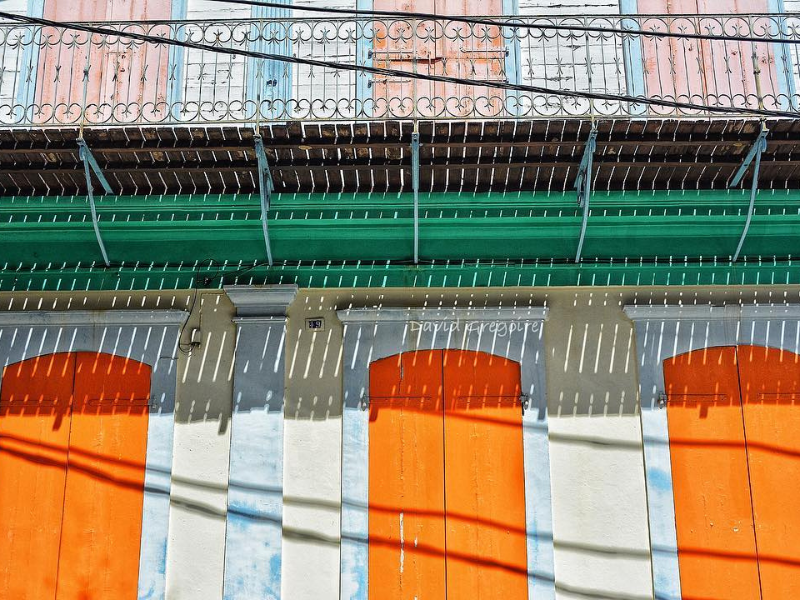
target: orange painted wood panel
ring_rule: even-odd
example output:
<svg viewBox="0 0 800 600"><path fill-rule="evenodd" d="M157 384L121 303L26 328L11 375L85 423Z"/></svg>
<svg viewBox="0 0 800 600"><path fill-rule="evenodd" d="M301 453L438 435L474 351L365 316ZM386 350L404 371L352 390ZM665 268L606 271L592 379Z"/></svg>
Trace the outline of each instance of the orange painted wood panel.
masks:
<svg viewBox="0 0 800 600"><path fill-rule="evenodd" d="M375 23L374 66L430 75L455 77L474 80L505 80L505 41L498 27L476 26L442 20L416 21L384 18ZM504 91L489 88L377 75L375 79L374 98L378 113L382 114L387 111L395 117L413 114L415 98L418 113L422 116L490 116L498 114L503 109ZM455 2L440 0L373 0L373 10L417 12L447 16L502 15L503 0L459 0Z"/></svg>
<svg viewBox="0 0 800 600"><path fill-rule="evenodd" d="M781 600L789 598L800 598L800 479L800 356L780 349L748 346L739 346L739 364L757 543L763 600Z"/></svg>
<svg viewBox="0 0 800 600"><path fill-rule="evenodd" d="M377 361L370 366L369 477L369 598L384 600L442 600L446 599L445 580L444 481L442 370L442 351L403 354Z"/></svg>
<svg viewBox="0 0 800 600"><path fill-rule="evenodd" d="M80 353L76 360L74 402L64 505L64 513L57 600L133 600L137 597L139 556L140 549L151 370L149 366L132 360L106 354Z"/></svg>
<svg viewBox="0 0 800 600"><path fill-rule="evenodd" d="M735 347L699 349L664 361L668 423L681 589L684 598L713 598L717 600L760 600L758 570L742 412Z"/></svg>
<svg viewBox="0 0 800 600"><path fill-rule="evenodd" d="M0 393L0 600L51 600L55 597L62 510L65 485L67 453L70 426L69 407L72 395L75 359L74 354L56 354L36 358L9 366L4 369Z"/></svg>
<svg viewBox="0 0 800 600"><path fill-rule="evenodd" d="M522 410L520 402L520 368L518 363L483 353L449 350L444 354L445 426L445 475L447 570L447 598L469 598L477 600L526 600L528 596L527 581L527 554Z"/></svg>

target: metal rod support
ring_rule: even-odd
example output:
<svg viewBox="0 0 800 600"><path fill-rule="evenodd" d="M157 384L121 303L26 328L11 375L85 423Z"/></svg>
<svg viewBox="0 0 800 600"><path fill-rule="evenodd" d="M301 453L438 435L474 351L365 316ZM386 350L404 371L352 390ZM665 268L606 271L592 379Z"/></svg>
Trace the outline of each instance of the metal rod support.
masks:
<svg viewBox="0 0 800 600"><path fill-rule="evenodd" d="M754 212L755 202L758 190L760 166L763 153L767 147L767 143L766 138L769 130L762 124L762 129L757 139L751 148L744 162L737 172L732 181L730 187L734 187L740 183L751 163L753 164L753 175L751 187L750 201L746 220L744 228L735 252L732 258L732 263L737 262L739 258L748 234Z"/></svg>
<svg viewBox="0 0 800 600"><path fill-rule="evenodd" d="M264 241L265 242L268 264L271 268L273 265L273 259L268 226L268 216L271 200L271 194L274 190L274 185L269 168L268 160L265 151L262 138L260 134L254 134L255 147L258 163L258 176L261 211L261 218Z"/></svg>
<svg viewBox="0 0 800 600"><path fill-rule="evenodd" d="M748 169L758 154L759 159L761 155L765 150L767 145L766 138L769 130L762 126L761 132L746 156L742 164L737 171L728 187L730 188L738 186L742 180Z"/></svg>
<svg viewBox="0 0 800 600"><path fill-rule="evenodd" d="M419 264L419 190L420 168L420 162L419 151L420 145L418 132L413 132L411 141L412 161L412 184L414 207L413 213L414 223L414 264Z"/></svg>
<svg viewBox="0 0 800 600"><path fill-rule="evenodd" d="M578 204L583 208L583 212L581 228L575 260L575 263L580 263L588 222L590 207L592 176L593 157L597 146L597 128L594 122L586 143L583 156L576 179L575 186L578 193Z"/></svg>
<svg viewBox="0 0 800 600"><path fill-rule="evenodd" d="M79 156L83 163L87 189L87 198L89 203L91 214L93 227L97 242L105 265L110 267L110 262L100 230L96 206L94 198L91 174L93 171L100 182L105 192L111 194L112 190L109 184L83 138L78 138Z"/></svg>

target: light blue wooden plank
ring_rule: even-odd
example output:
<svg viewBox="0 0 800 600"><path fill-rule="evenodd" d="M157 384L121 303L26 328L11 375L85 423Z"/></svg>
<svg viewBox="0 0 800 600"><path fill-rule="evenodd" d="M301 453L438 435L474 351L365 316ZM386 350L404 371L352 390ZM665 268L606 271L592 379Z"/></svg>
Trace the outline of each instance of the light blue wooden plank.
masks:
<svg viewBox="0 0 800 600"><path fill-rule="evenodd" d="M16 94L16 101L19 106L14 111L15 122L31 122L33 114L25 114L26 108L30 107L35 101L36 78L38 70L40 43L32 43L34 39L41 40L41 27L32 26L26 29L19 43L24 44L25 48L23 54L18 88ZM36 18L42 18L44 14L44 0L28 0L27 15Z"/></svg>
<svg viewBox="0 0 800 600"><path fill-rule="evenodd" d="M637 97L646 97L647 93L643 68L644 62L642 45L640 36L631 35L624 38L623 43L623 57L625 68L627 95ZM638 15L638 0L620 0L620 9L622 15ZM640 24L637 19L622 19L622 28L634 30L640 29ZM630 115L643 115L648 108L643 104L632 104L629 108Z"/></svg>
<svg viewBox="0 0 800 600"><path fill-rule="evenodd" d="M507 55L505 59L505 72L508 82L516 85L522 82L521 48L520 46L519 31L515 31L512 27L506 27L503 32ZM506 109L512 115L520 115L519 91L506 90ZM519 0L503 0L503 12L505 17L513 17L519 15Z"/></svg>
<svg viewBox="0 0 800 600"><path fill-rule="evenodd" d="M798 106L797 92L794 77L794 63L788 43L772 47L776 48L775 55L776 67L778 82L778 91L781 96L778 107L782 110L796 110ZM769 0L769 12L781 14L786 14L784 0ZM789 33L785 19L779 18L777 22L777 32L783 37L788 37Z"/></svg>
<svg viewBox="0 0 800 600"><path fill-rule="evenodd" d="M373 67L372 54L375 34L373 23L369 18L359 17L357 32L356 62L360 66ZM356 117L372 117L374 106L372 81L374 77L370 74L359 70L356 75ZM357 10L373 10L373 0L357 0Z"/></svg>
<svg viewBox="0 0 800 600"><path fill-rule="evenodd" d="M345 406L343 414L342 498L341 549L341 600L367 600L368 588L368 488L369 470L368 411L359 407Z"/></svg>
<svg viewBox="0 0 800 600"><path fill-rule="evenodd" d="M270 109L261 112L263 117L270 118L283 118L289 112L293 75L292 65L286 62L257 59L248 59L247 78L247 100L258 103L255 108L260 111L264 102L271 102ZM252 19L265 19L253 25L253 51L286 56L291 56L292 50L286 19L291 17L292 0L277 0L288 7L283 8L252 6Z"/></svg>
<svg viewBox="0 0 800 600"><path fill-rule="evenodd" d="M526 525L528 564L528 600L555 600L555 590L552 504L547 405L543 345L543 321L528 324L528 331L525 338L521 364L521 384L523 393L527 396L528 405L523 414L523 440L525 477Z"/></svg>
<svg viewBox="0 0 800 600"><path fill-rule="evenodd" d="M234 404L231 425L230 474L228 498L224 586L224 600L248 600L252 598L279 600L281 591L282 504L283 496L283 425L285 354L285 318L240 320L236 348L234 383Z"/></svg>
<svg viewBox="0 0 800 600"><path fill-rule="evenodd" d="M173 455L175 390L177 377L177 361L173 358L160 358L154 367L151 383L151 408L149 416L143 506L138 589L138 600L155 600L164 598L165 591L172 461Z"/></svg>
<svg viewBox="0 0 800 600"><path fill-rule="evenodd" d="M186 50L182 47L170 46L169 53L169 65L167 77L167 100L172 119L177 121L181 119L181 109L180 104L183 100L185 63ZM171 20L185 20L187 16L187 8L188 0L172 0ZM173 25L175 38L182 41L187 38L185 27L181 25Z"/></svg>

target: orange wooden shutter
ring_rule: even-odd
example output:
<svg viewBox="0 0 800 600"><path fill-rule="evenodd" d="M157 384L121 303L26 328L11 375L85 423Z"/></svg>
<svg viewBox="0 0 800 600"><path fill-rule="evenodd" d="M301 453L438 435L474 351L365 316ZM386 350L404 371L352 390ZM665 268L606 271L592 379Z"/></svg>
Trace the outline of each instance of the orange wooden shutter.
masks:
<svg viewBox="0 0 800 600"><path fill-rule="evenodd" d="M5 368L0 391L0 558L0 600L49 600L55 598L58 558L70 423L69 406L72 397L75 354L53 354L11 365Z"/></svg>
<svg viewBox="0 0 800 600"><path fill-rule="evenodd" d="M138 572L141 532L151 367L138 362L105 354L79 353L76 364L74 404L65 497L57 600L94 600L136 598L138 589Z"/></svg>
<svg viewBox="0 0 800 600"><path fill-rule="evenodd" d="M447 76L471 80L505 80L505 41L498 28L446 21L446 16L503 15L503 0L459 0L455 2L440 0L373 0L373 10L415 12L442 15L442 20L419 20L382 17L375 23L374 66L429 75ZM388 77L376 75L374 81L374 97L377 115L412 116L415 110L424 117L494 116L502 110L505 96L503 90L413 79L409 77Z"/></svg>
<svg viewBox="0 0 800 600"><path fill-rule="evenodd" d="M681 588L684 598L713 598L717 600L760 600L758 570L747 462L735 346L699 350L669 359L664 363L668 422Z"/></svg>
<svg viewBox="0 0 800 600"><path fill-rule="evenodd" d="M442 380L442 351L403 354L374 362L370 368L369 477L369 599L406 600L410 599L445 600L444 468Z"/></svg>
<svg viewBox="0 0 800 600"><path fill-rule="evenodd" d="M0 537L0 600L96 600L137 598L138 576L151 369L145 364L115 356L90 353L70 353L38 357L4 369L0 402L0 531L10 533Z"/></svg>
<svg viewBox="0 0 800 600"><path fill-rule="evenodd" d="M740 346L739 351L739 363L758 553L763 600L800 598L800 477L800 355L778 349L748 346Z"/></svg>
<svg viewBox="0 0 800 600"><path fill-rule="evenodd" d="M445 476L447 571L447 594L450 599L470 598L476 600L526 600L528 596L522 418L520 399L520 369L518 363L483 353L447 350L444 357L445 423Z"/></svg>

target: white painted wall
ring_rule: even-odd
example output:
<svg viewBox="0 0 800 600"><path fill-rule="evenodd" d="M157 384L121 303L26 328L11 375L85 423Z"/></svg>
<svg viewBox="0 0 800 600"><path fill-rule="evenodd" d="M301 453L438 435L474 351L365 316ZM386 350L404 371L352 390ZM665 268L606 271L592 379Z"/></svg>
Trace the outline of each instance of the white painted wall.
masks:
<svg viewBox="0 0 800 600"><path fill-rule="evenodd" d="M167 574L166 600L218 600L222 597L230 435L230 417L232 402L232 364L235 332L232 305L223 293L211 293L200 296L185 330L202 326L202 345L190 355L180 354L179 358L171 506Z"/></svg>

